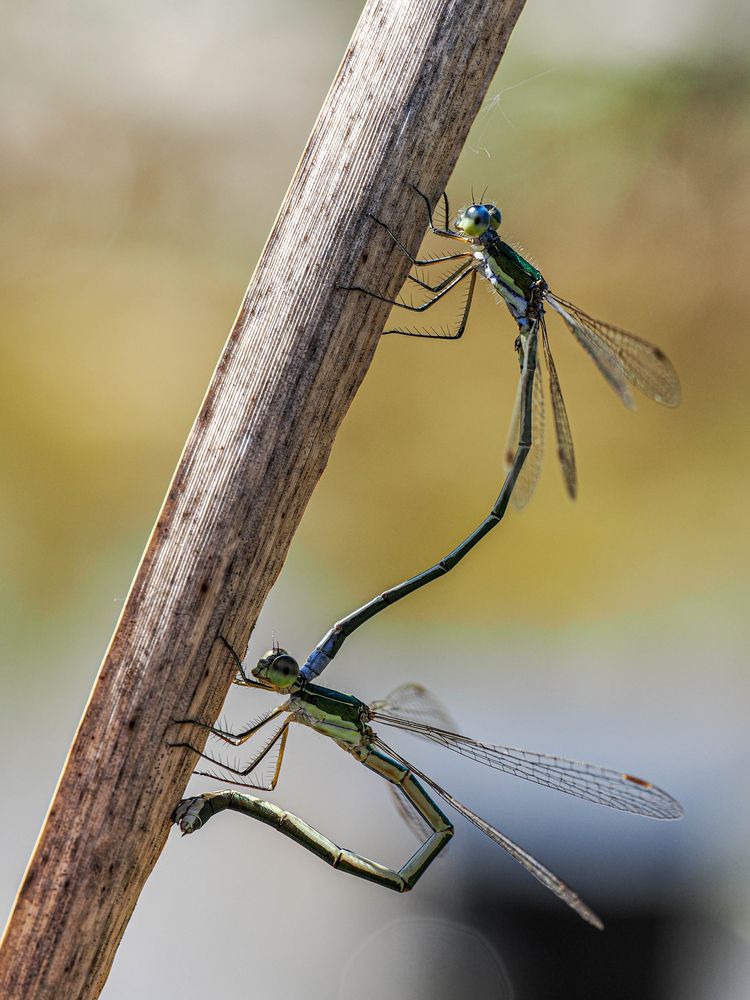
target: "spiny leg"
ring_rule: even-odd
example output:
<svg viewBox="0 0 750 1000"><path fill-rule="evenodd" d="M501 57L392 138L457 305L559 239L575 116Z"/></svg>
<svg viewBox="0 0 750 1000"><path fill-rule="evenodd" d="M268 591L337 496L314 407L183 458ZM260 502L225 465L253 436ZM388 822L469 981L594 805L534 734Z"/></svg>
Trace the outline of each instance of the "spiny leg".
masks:
<svg viewBox="0 0 750 1000"><path fill-rule="evenodd" d="M229 773L243 778L252 773L255 769L266 757L275 745L280 741L279 753L273 781L268 790L272 789L275 785L281 765L286 744L287 733L291 718L287 718L267 744L253 760L245 768L236 768L201 751L189 742L180 742L170 743L170 747L190 749L202 759L221 768ZM217 775L206 775L212 777L217 777ZM203 772L195 772L199 774L206 774ZM267 787L265 786L251 786L255 787Z"/></svg>
<svg viewBox="0 0 750 1000"><path fill-rule="evenodd" d="M195 771L196 775L215 778L221 781L245 787L267 791L273 791L277 785L285 753L288 735L288 727L284 726L281 731L281 739L279 743L279 748L272 778L268 781L260 784L248 781L240 781L236 778L228 778L222 775L211 772ZM274 739L265 750L266 754L277 741ZM256 760L255 765L263 759L264 753ZM232 770L225 764L220 764L226 770Z"/></svg>
<svg viewBox="0 0 750 1000"><path fill-rule="evenodd" d="M424 268L451 261L473 257L473 252L467 251L431 258L422 259L414 256L400 239L385 222L376 217L373 213L369 213L369 217L386 232L391 239L409 260L413 266ZM448 229L448 216L449 212L447 194L443 194L446 216L446 230L436 229L433 224L431 209L426 196L413 185L411 185L426 202L428 212L429 228L433 233L455 239L465 243L471 243L470 239L463 235L452 231ZM357 285L345 286L340 288L347 290L355 290L395 305L402 305L395 300L385 299L368 289ZM410 276L410 280L432 291L438 291L450 281L450 276L435 289Z"/></svg>
<svg viewBox="0 0 750 1000"><path fill-rule="evenodd" d="M237 667L238 672L240 676L233 679L232 683L239 686L247 686L265 689L264 686L254 679L246 674L243 665L242 660L227 639L221 634L220 638L230 652L233 659Z"/></svg>
<svg viewBox="0 0 750 1000"><path fill-rule="evenodd" d="M433 297L418 306L409 305L402 301L384 296L360 285L339 285L344 290L361 292L380 301L415 312L422 312L430 308L457 285L473 268L473 253L468 251L427 259L421 259L414 256L388 225L370 213L370 218L385 230L388 235L409 260L412 265L424 268L449 261L461 260L466 261L434 287L409 274L408 280L429 291L434 293ZM432 339L459 339L464 331L475 283L473 278L458 332L446 334L400 330L385 330L385 334L395 334ZM423 193L414 187L418 194L425 199L428 210L429 228L436 234L450 237L466 243L472 242L467 237L447 230L449 209L447 195L443 194L446 216L446 230L442 231L435 229L429 204Z"/></svg>
<svg viewBox="0 0 750 1000"><path fill-rule="evenodd" d="M469 289L458 326L453 332L446 333L395 329L384 330L382 335L397 335L427 339L450 340L460 339L465 331L468 318L471 307L476 281L476 270L472 270Z"/></svg>
<svg viewBox="0 0 750 1000"><path fill-rule="evenodd" d="M225 810L236 811L273 827L335 868L352 875L400 892L408 891L451 838L454 828L407 768L379 751L370 750L362 763L400 788L426 820L434 832L410 859L397 871L370 860L352 851L341 848L301 819L257 797L231 790L213 792L181 801L173 815L173 820L185 835L197 831L214 815Z"/></svg>
<svg viewBox="0 0 750 1000"><path fill-rule="evenodd" d="M252 784L247 786L270 790L274 789L277 781L287 742L289 720L286 720L274 736L253 760L243 768L237 768L203 753L199 754L201 758L221 768L225 771L240 778L244 778L253 773L268 755L278 742L279 750L273 777L269 784L256 785ZM218 777L214 774L200 771L195 771L196 774L209 777ZM233 779L219 776L221 780L225 780L232 783L245 784L245 782L237 782Z"/></svg>
<svg viewBox="0 0 750 1000"><path fill-rule="evenodd" d="M447 195L443 192L443 197L445 205L446 221L445 229L440 229L434 225L432 210L429 199L426 194L413 184L410 184L413 189L423 200L426 206L428 218L428 225L430 230L433 234L466 242L471 242L471 240L463 234L457 233L450 229L449 224Z"/></svg>
<svg viewBox="0 0 750 1000"><path fill-rule="evenodd" d="M445 228L446 230L450 229L450 214L448 198L447 194L444 190L442 197L444 202L445 216Z"/></svg>
<svg viewBox="0 0 750 1000"><path fill-rule="evenodd" d="M424 268L447 262L468 258L473 258L473 252L467 251L426 259L416 258L386 223L369 212L369 217L378 225L385 230L388 235L409 260L413 266ZM356 285L338 285L342 290L357 291L394 305L403 305L396 300L385 298L367 288ZM440 289L433 289L414 278L409 279L424 287L436 291ZM471 242L466 238L456 234L448 234L464 242ZM454 276L460 272L456 271L445 282L441 283L441 289ZM421 308L429 308L428 303Z"/></svg>
<svg viewBox="0 0 750 1000"><path fill-rule="evenodd" d="M428 291L435 293L442 291L451 280L466 266L462 265L446 277L436 285L433 286L411 275L407 275L407 280ZM473 254L460 254L459 257L473 257Z"/></svg>
<svg viewBox="0 0 750 1000"><path fill-rule="evenodd" d="M428 267L437 264L455 260L473 255L468 251L464 251L454 254L446 255L434 258L421 259L414 257L401 240L390 228L387 224L369 212L369 217L378 225L385 230L388 235L397 246L401 250L414 266L423 267ZM464 242L470 242L467 238L451 232L451 236ZM430 226L431 231L440 233L435 230Z"/></svg>
<svg viewBox="0 0 750 1000"><path fill-rule="evenodd" d="M435 228L430 202L426 195L413 184L409 184L412 188L425 203L427 211L428 227L433 234L460 241L464 243L471 243L471 239L464 234L456 232L450 228L449 219L450 214L447 193L443 192L442 196L445 210L445 229ZM415 266L427 267L437 263L458 259L463 256L470 256L471 252L464 252L453 255L447 255L436 258L422 260L414 257L396 234L392 231L388 225L380 220L374 214L369 213L370 218L384 229L390 237Z"/></svg>
<svg viewBox="0 0 750 1000"><path fill-rule="evenodd" d="M241 746L271 720L286 710L285 704L275 708L245 730L238 733L233 733L219 727L213 726L196 719L175 719L173 724L189 724L208 731L212 735L234 746Z"/></svg>
<svg viewBox="0 0 750 1000"><path fill-rule="evenodd" d="M534 379L536 374L538 319L533 319L521 333L520 342L522 359L521 382L521 414L519 440L500 492L489 514L474 531L453 550L433 566L384 592L333 625L310 655L300 671L300 679L309 681L318 676L335 656L348 636L366 622L386 608L452 570L476 544L502 520L517 480L532 444L532 408Z"/></svg>
<svg viewBox="0 0 750 1000"><path fill-rule="evenodd" d="M338 286L350 291L359 291L379 301L411 311L420 313L430 308L446 295L471 273L475 273L473 262L468 262L456 270L451 276L447 284L436 294L421 305L415 306L387 297L358 285Z"/></svg>

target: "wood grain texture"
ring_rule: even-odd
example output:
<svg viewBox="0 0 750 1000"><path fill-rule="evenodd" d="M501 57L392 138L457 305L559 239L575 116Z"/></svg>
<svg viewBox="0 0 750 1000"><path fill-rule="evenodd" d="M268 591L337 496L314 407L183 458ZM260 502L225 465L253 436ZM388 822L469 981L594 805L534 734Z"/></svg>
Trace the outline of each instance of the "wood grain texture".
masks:
<svg viewBox="0 0 750 1000"><path fill-rule="evenodd" d="M371 361L389 307L336 287L354 280L394 296L405 278L407 263L367 215L404 220L402 234L415 248L424 229L424 207L406 184L411 180L435 198L444 188L523 5L523 0L371 0L366 6L310 138L253 277L178 466L71 749L43 829L18 894L0 953L0 995L7 1000L68 1000L98 996L140 892L163 847L170 828L170 814L181 797L195 762L194 754L166 747L171 718L217 716L235 667L218 637L223 632L238 650L244 649L259 610L282 565L293 535L330 454L334 436Z"/></svg>

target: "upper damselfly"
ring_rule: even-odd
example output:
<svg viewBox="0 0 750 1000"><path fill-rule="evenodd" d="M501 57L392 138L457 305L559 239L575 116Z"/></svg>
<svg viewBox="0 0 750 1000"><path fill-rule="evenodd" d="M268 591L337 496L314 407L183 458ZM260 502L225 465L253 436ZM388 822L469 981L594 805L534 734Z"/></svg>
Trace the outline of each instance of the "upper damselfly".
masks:
<svg viewBox="0 0 750 1000"><path fill-rule="evenodd" d="M386 329L384 333L446 341L462 338L472 305L477 274L485 278L505 302L520 332L516 347L520 358L524 340L534 331L540 335L557 438L558 454L567 491L572 499L577 495L577 474L572 435L549 340L545 315L545 305L558 314L627 408L634 408L631 386L670 408L679 404L681 395L678 376L663 350L625 330L593 318L575 305L552 293L541 272L500 237L501 212L494 203L476 203L461 211L451 228L448 198L444 193L445 226L435 226L429 198L415 187L417 194L426 202L429 231L437 236L466 243L468 250L421 260L412 254L387 224L372 216L416 268L423 268L456 263L456 267L434 286L411 274L408 280L431 294L420 305L392 299L358 285L345 286L350 290L360 291L395 306L417 313L425 312L466 282L467 294L456 328L445 330L420 330L397 327ZM544 395L539 364L534 382L531 454L512 496L515 506L522 509L534 492L541 466L544 424ZM506 450L506 463L511 464L518 430L521 400L517 394Z"/></svg>
<svg viewBox="0 0 750 1000"><path fill-rule="evenodd" d="M284 715L280 725L247 765L234 764L201 752L187 740L170 745L190 749L221 770L197 773L251 789L272 790L278 781L291 722L302 724L329 738L363 764L390 783L402 812L420 837L427 838L399 870L391 869L335 844L304 821L272 804L249 794L226 790L211 792L181 801L173 817L184 834L196 832L218 811L234 810L271 825L334 867L399 892L410 890L454 834L453 827L424 786L472 823L589 923L601 930L603 922L564 881L387 744L372 726L386 726L414 734L481 764L598 804L658 819L677 819L683 810L674 798L648 781L617 770L517 748L491 745L456 733L447 713L420 685L403 684L385 699L368 705L353 696L307 682L295 659L277 646L263 656L248 677L237 655L237 684L262 688L288 696L284 702L238 733L194 720L177 720L181 724L197 725L225 743L240 747L270 722Z"/></svg>

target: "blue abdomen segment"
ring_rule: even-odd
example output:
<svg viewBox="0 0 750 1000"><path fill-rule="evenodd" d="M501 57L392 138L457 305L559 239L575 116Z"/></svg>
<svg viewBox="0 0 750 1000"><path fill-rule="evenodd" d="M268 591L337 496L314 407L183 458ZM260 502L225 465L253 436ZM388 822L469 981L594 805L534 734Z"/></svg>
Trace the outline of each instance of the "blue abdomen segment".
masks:
<svg viewBox="0 0 750 1000"><path fill-rule="evenodd" d="M310 682L320 675L331 660L335 652L335 634L331 634L317 647L311 652L300 670L299 679L304 682Z"/></svg>

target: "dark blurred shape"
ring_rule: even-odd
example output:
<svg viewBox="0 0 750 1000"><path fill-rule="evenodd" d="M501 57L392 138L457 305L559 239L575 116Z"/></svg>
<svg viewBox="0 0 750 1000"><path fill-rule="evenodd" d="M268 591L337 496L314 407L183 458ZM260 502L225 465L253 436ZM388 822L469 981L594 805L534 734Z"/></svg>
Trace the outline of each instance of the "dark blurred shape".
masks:
<svg viewBox="0 0 750 1000"><path fill-rule="evenodd" d="M599 933L572 918L563 908L538 906L527 900L503 898L501 908L494 893L477 893L472 900L471 917L490 939L502 941L502 951L510 979L519 998L532 997L536 1000L600 1000L664 1000L667 968L667 943L680 916L676 912L657 906L642 905L607 914L605 932Z"/></svg>
<svg viewBox="0 0 750 1000"><path fill-rule="evenodd" d="M661 894L657 885L652 900L640 898L631 905L597 903L605 921L605 931L597 933L561 908L534 903L530 898L508 895L496 882L478 886L468 898L462 920L479 928L502 956L515 1000L677 1000L720 1000L742 996L730 986L747 962L747 948L728 927L722 926L688 901Z"/></svg>

